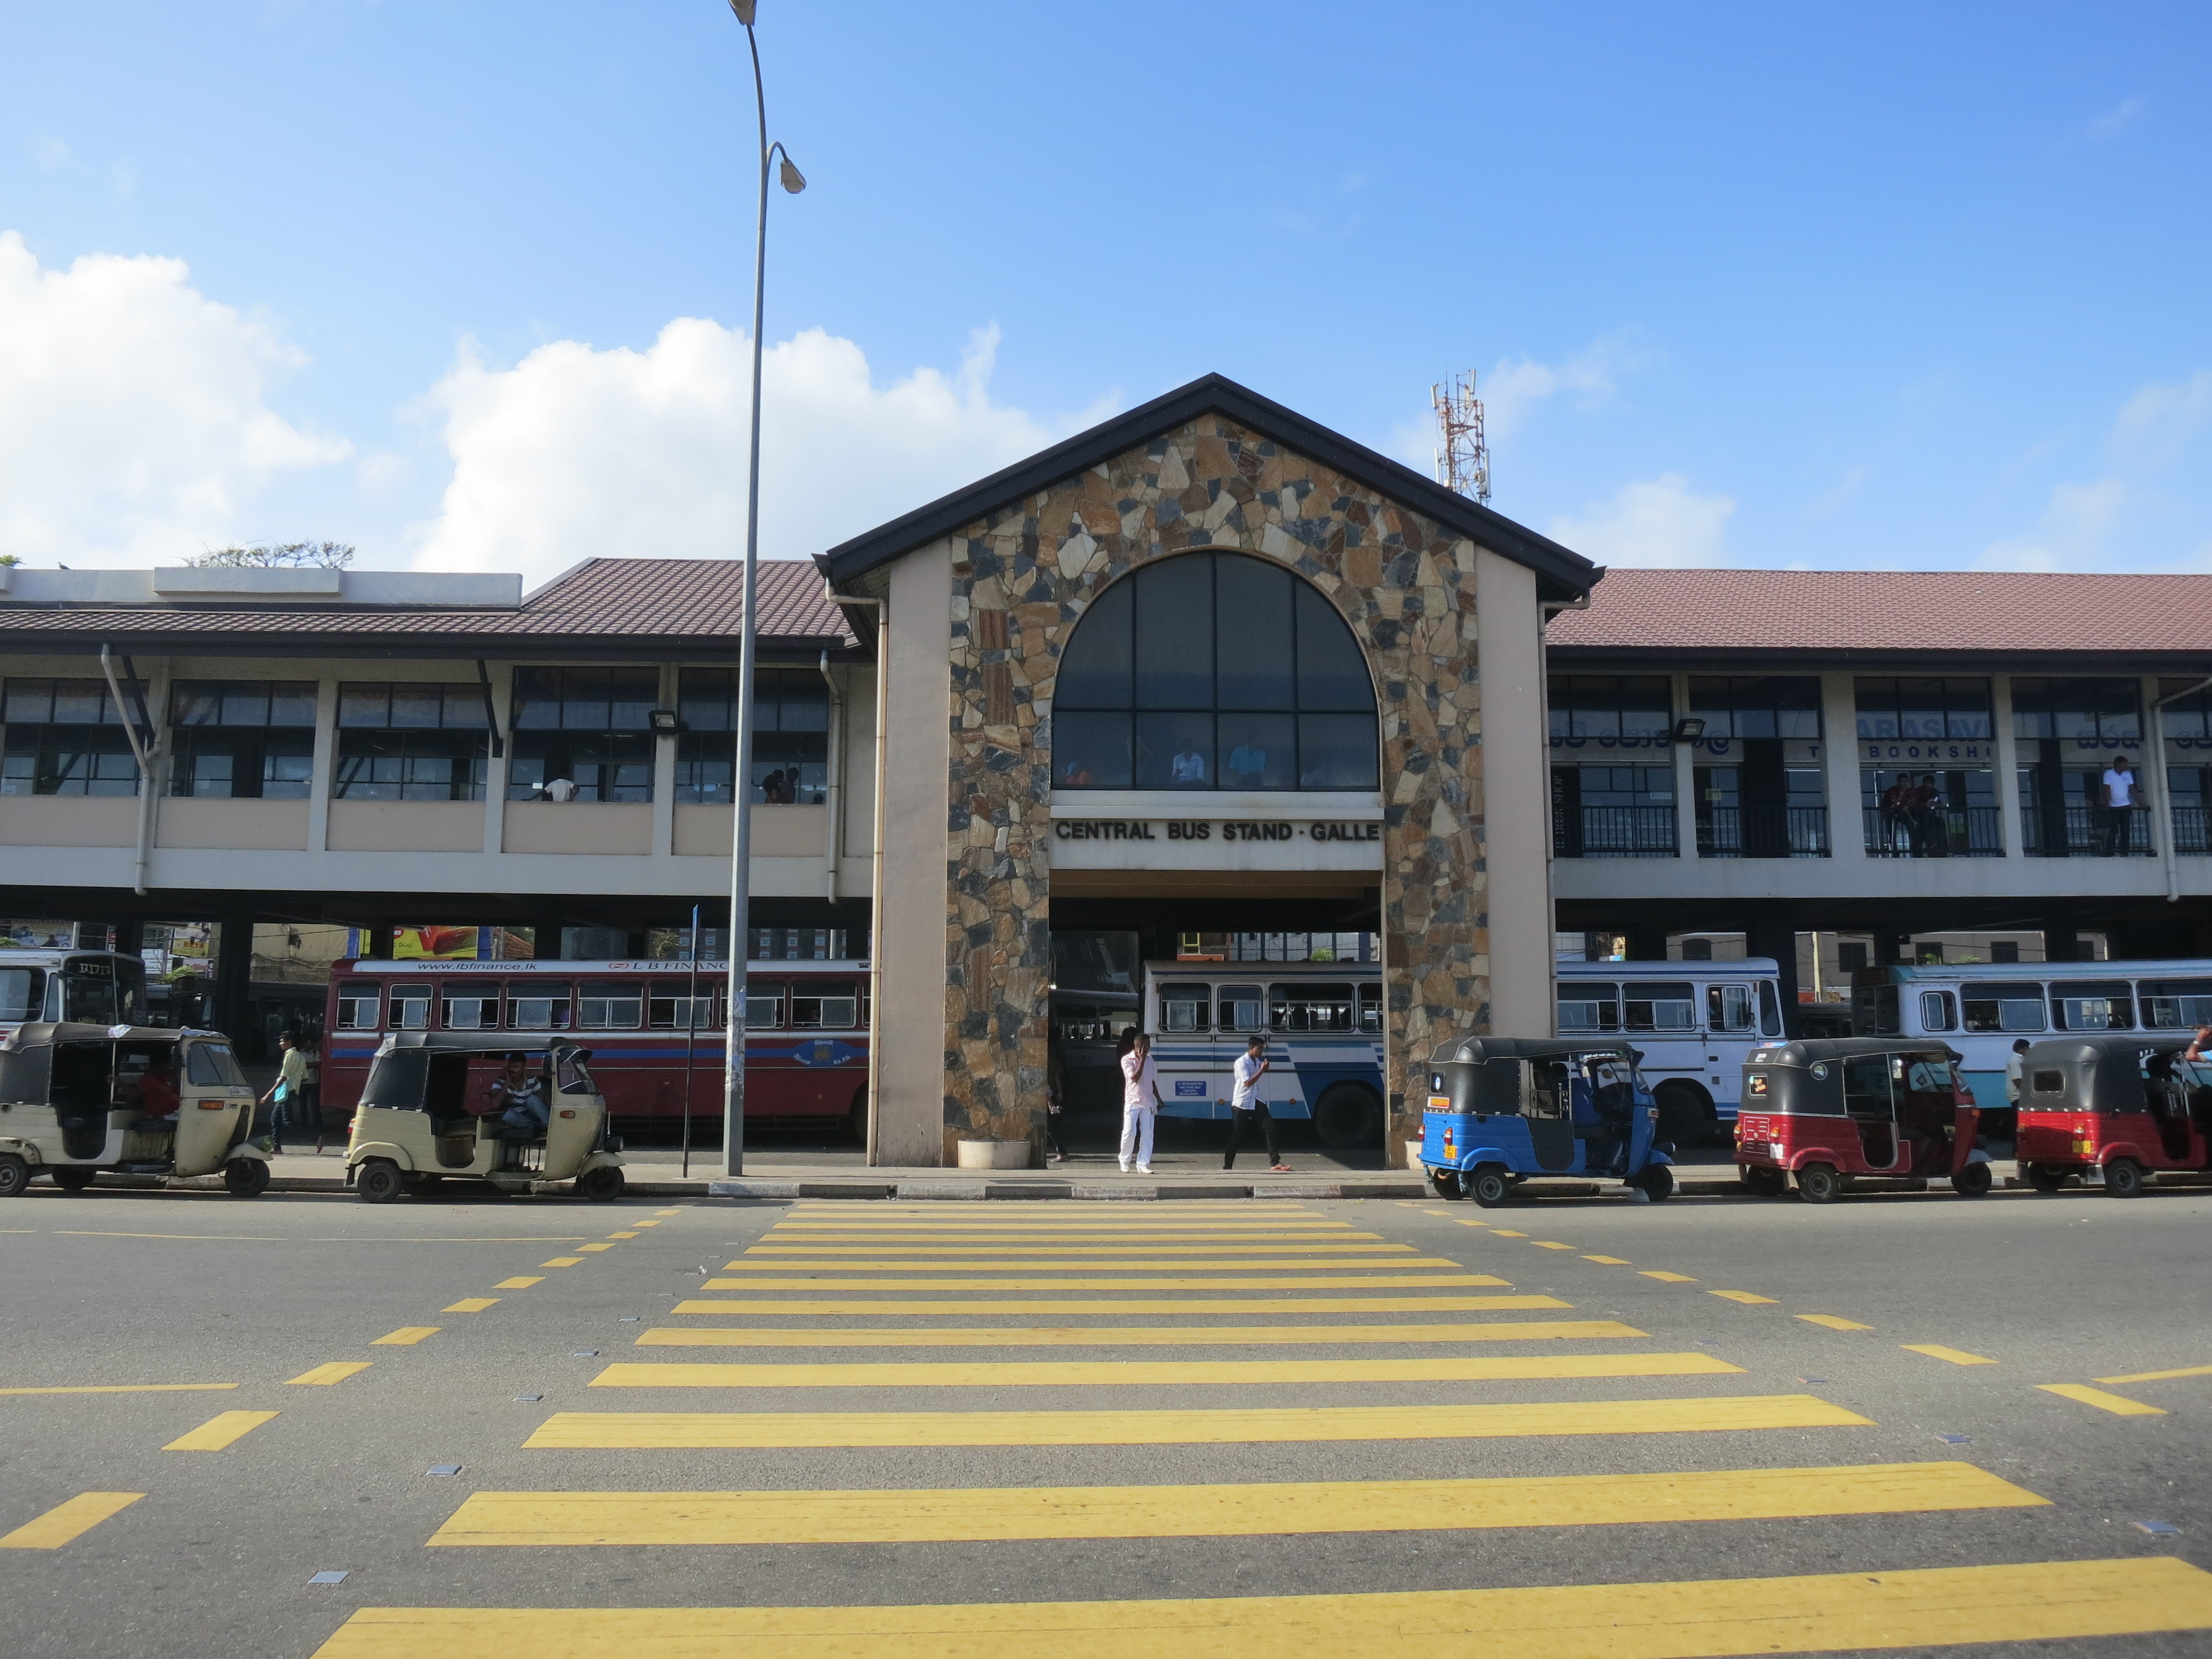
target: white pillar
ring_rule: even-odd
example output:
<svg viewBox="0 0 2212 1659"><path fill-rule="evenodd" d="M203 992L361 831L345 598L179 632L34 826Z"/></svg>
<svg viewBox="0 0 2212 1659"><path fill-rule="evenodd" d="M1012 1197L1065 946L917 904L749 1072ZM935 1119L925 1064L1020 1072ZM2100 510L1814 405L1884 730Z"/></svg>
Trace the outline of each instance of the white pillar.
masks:
<svg viewBox="0 0 2212 1659"><path fill-rule="evenodd" d="M2013 859L2026 855L2026 841L2020 805L2017 752L2010 690L2010 676L2000 674L1991 678L1991 699L1996 793L2005 855Z"/></svg>

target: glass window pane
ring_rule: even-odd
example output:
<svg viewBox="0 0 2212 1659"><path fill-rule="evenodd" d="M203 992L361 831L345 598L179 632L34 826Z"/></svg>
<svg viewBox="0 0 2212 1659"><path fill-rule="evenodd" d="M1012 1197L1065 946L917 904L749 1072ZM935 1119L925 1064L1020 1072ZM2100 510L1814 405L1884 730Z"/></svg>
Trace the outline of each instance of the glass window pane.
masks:
<svg viewBox="0 0 2212 1659"><path fill-rule="evenodd" d="M1559 1027L1562 1033L1608 1032L1620 1030L1619 986L1610 983L1596 983L1562 979L1557 987Z"/></svg>
<svg viewBox="0 0 2212 1659"><path fill-rule="evenodd" d="M654 672L628 669L612 670L609 677L609 729L622 732L647 732L650 727L650 712L659 702L659 677Z"/></svg>
<svg viewBox="0 0 2212 1659"><path fill-rule="evenodd" d="M1292 614L1294 579L1290 573L1245 557L1224 557L1216 561L1218 610L1215 617L1218 707L1224 709L1287 710L1293 708Z"/></svg>
<svg viewBox="0 0 2212 1659"><path fill-rule="evenodd" d="M1256 984L1222 986L1218 994L1218 1026L1222 1030L1248 1033L1266 1029L1267 1018L1267 1001L1263 988Z"/></svg>
<svg viewBox="0 0 2212 1659"><path fill-rule="evenodd" d="M678 713L684 726L691 732L730 732L735 729L735 674L729 670L683 670L679 683Z"/></svg>
<svg viewBox="0 0 2212 1659"><path fill-rule="evenodd" d="M1931 1032L1948 1031L1955 1028L1955 1016L1951 994L1939 990L1921 993L1921 1023L1923 1030Z"/></svg>
<svg viewBox="0 0 2212 1659"><path fill-rule="evenodd" d="M1285 714L1224 713L1218 717L1218 738L1222 756L1218 787L1231 789L1289 789L1295 781L1296 726L1294 717Z"/></svg>
<svg viewBox="0 0 2212 1659"><path fill-rule="evenodd" d="M1377 732L1373 713L1356 714L1302 714L1299 718L1299 787L1305 789L1371 789L1377 786Z"/></svg>
<svg viewBox="0 0 2212 1659"><path fill-rule="evenodd" d="M219 724L233 726L258 726L269 724L270 688L265 683L226 682L220 685Z"/></svg>
<svg viewBox="0 0 2212 1659"><path fill-rule="evenodd" d="M1371 711L1375 706L1373 685L1358 646L1348 625L1329 601L1316 589L1302 582L1297 585L1295 606L1297 659L1297 701L1300 710Z"/></svg>
<svg viewBox="0 0 2212 1659"><path fill-rule="evenodd" d="M1133 580L1125 579L1104 590L1079 620L1060 662L1054 690L1054 709L1117 709L1133 707Z"/></svg>
<svg viewBox="0 0 2212 1659"><path fill-rule="evenodd" d="M532 981L510 987L507 1015L508 1029L529 1030L568 1030L571 1023L570 985L567 982Z"/></svg>
<svg viewBox="0 0 2212 1659"><path fill-rule="evenodd" d="M1983 1033L2041 1031L2046 1025L2043 988L2034 981L1971 983L1961 987L1965 1030Z"/></svg>
<svg viewBox="0 0 2212 1659"><path fill-rule="evenodd" d="M382 728L390 724L390 686L378 684L343 684L339 689L336 723L341 727Z"/></svg>
<svg viewBox="0 0 2212 1659"><path fill-rule="evenodd" d="M276 682L268 688L270 699L268 723L273 726L313 728L317 720L318 686L313 682Z"/></svg>
<svg viewBox="0 0 2212 1659"><path fill-rule="evenodd" d="M1632 1031L1695 1029L1697 1011L1692 984L1686 982L1629 982L1623 985L1624 1028Z"/></svg>
<svg viewBox="0 0 2212 1659"><path fill-rule="evenodd" d="M1193 1034L1208 1030L1212 988L1206 982L1182 982L1163 983L1159 992L1159 1030L1164 1035Z"/></svg>
<svg viewBox="0 0 2212 1659"><path fill-rule="evenodd" d="M792 1028L805 1030L855 1030L859 1002L857 988L850 983L826 983L819 984L794 984L792 988Z"/></svg>
<svg viewBox="0 0 2212 1659"><path fill-rule="evenodd" d="M1213 717L1208 714L1139 714L1135 720L1137 788L1211 788L1214 780Z"/></svg>
<svg viewBox="0 0 2212 1659"><path fill-rule="evenodd" d="M514 669L512 723L516 730L555 729L561 726L560 670L523 666Z"/></svg>
<svg viewBox="0 0 2212 1659"><path fill-rule="evenodd" d="M393 728L434 728L441 725L442 698L441 688L435 685L396 684L391 688L389 722Z"/></svg>
<svg viewBox="0 0 2212 1659"><path fill-rule="evenodd" d="M2072 1031L2088 1031L2130 1029L2133 1025L2131 987L2125 981L2054 982L2051 988L2051 1007L2057 1029Z"/></svg>
<svg viewBox="0 0 2212 1659"><path fill-rule="evenodd" d="M1349 984L1279 983L1270 987L1270 1024L1273 1030L1284 1032L1351 1032L1356 1029L1356 1010L1353 988Z"/></svg>
<svg viewBox="0 0 2212 1659"><path fill-rule="evenodd" d="M422 1030L428 1028L431 1002L430 988L426 984L409 983L393 985L389 994L390 1028L395 1030Z"/></svg>
<svg viewBox="0 0 2212 1659"><path fill-rule="evenodd" d="M610 697L611 681L607 670L571 670L561 672L561 726L568 731L605 732L610 728Z"/></svg>
<svg viewBox="0 0 2212 1659"><path fill-rule="evenodd" d="M498 1024L500 1004L499 987L471 983L463 988L448 987L442 1000L441 1026L447 1030L473 1030L495 1028Z"/></svg>
<svg viewBox="0 0 2212 1659"><path fill-rule="evenodd" d="M1127 714L1056 714L1053 722L1053 746L1055 787L1062 788L1126 788L1131 787L1133 776L1132 716Z"/></svg>
<svg viewBox="0 0 2212 1659"><path fill-rule="evenodd" d="M54 686L51 680L10 678L5 682L5 704L0 704L0 719L9 723L46 724L51 722Z"/></svg>
<svg viewBox="0 0 2212 1659"><path fill-rule="evenodd" d="M2147 1028L2187 1030L2212 1023L2212 980L2144 981L2139 987L2143 1023Z"/></svg>
<svg viewBox="0 0 2212 1659"><path fill-rule="evenodd" d="M643 1011L643 986L632 982L584 981L580 987L577 1004L579 1028L585 1030L635 1030L641 1026Z"/></svg>
<svg viewBox="0 0 2212 1659"><path fill-rule="evenodd" d="M214 683L183 681L173 685L172 696L172 724L179 727L211 726L219 724L221 708L219 686Z"/></svg>
<svg viewBox="0 0 2212 1659"><path fill-rule="evenodd" d="M374 981L352 981L341 982L337 1000L337 1025L339 1029L368 1030L378 1029L381 1004L381 986Z"/></svg>
<svg viewBox="0 0 2212 1659"><path fill-rule="evenodd" d="M99 682L61 680L52 683L54 724L94 724L101 720L107 703L105 686Z"/></svg>
<svg viewBox="0 0 2212 1659"><path fill-rule="evenodd" d="M748 1029L779 1029L782 1026L785 988L779 986L749 986L745 996L745 1024Z"/></svg>
<svg viewBox="0 0 2212 1659"><path fill-rule="evenodd" d="M1164 709L1202 709L1213 706L1213 645L1212 560L1203 556L1166 559L1142 568L1132 578L1137 590L1133 644L1137 702L1140 707Z"/></svg>
<svg viewBox="0 0 2212 1659"><path fill-rule="evenodd" d="M827 686L817 673L804 678L783 677L775 690L778 714L776 730L787 732L828 732L830 708ZM756 696L765 709L769 689L763 685Z"/></svg>

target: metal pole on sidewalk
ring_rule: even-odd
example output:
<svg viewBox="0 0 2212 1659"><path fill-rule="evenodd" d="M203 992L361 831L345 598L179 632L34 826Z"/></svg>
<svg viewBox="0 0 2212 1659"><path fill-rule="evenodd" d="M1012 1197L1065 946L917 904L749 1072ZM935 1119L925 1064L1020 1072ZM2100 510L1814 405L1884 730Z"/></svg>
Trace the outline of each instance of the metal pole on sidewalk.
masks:
<svg viewBox="0 0 2212 1659"><path fill-rule="evenodd" d="M693 1103L692 1093L697 1026L697 995L700 907L695 904L692 911L690 943L688 953L690 970L686 1004L686 1054L684 1090L681 1174L688 1179L691 1141Z"/></svg>

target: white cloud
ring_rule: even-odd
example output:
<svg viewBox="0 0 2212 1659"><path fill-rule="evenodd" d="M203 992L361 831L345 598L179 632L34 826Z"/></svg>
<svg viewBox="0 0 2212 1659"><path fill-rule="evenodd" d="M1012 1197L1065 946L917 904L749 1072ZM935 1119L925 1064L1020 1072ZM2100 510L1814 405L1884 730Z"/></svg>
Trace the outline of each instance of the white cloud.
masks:
<svg viewBox="0 0 2212 1659"><path fill-rule="evenodd" d="M34 563L116 566L163 564L241 534L240 510L276 476L339 462L351 452L346 441L285 420L265 401L272 384L307 360L270 329L195 291L181 260L88 254L64 270L42 269L18 233L0 233L0 549Z"/></svg>
<svg viewBox="0 0 2212 1659"><path fill-rule="evenodd" d="M66 167L73 159L73 154L68 143L60 138L50 137L38 140L33 147L39 166L43 169L53 170Z"/></svg>
<svg viewBox="0 0 2212 1659"><path fill-rule="evenodd" d="M2147 99L2138 95L2127 98L2112 109L2087 123L2082 134L2092 141L2111 137L2135 122L2147 108Z"/></svg>
<svg viewBox="0 0 2212 1659"><path fill-rule="evenodd" d="M1486 433L1492 439L1510 435L1539 405L1565 393L1585 410L1607 402L1618 391L1618 378L1648 364L1650 354L1633 349L1618 337L1601 337L1557 366L1526 358L1499 362L1486 378L1478 379L1477 391L1485 405Z"/></svg>
<svg viewBox="0 0 2212 1659"><path fill-rule="evenodd" d="M744 334L702 319L677 319L643 351L562 341L538 348L510 369L492 369L469 347L426 401L426 411L440 417L455 470L435 520L418 527L414 563L420 568L521 571L533 585L592 555L733 556L743 552L750 344ZM761 549L763 556L807 556L1036 451L1059 434L1024 411L994 402L988 388L999 337L994 328L972 335L957 373L923 368L891 385L878 386L859 345L816 329L769 347L763 368Z"/></svg>
<svg viewBox="0 0 2212 1659"><path fill-rule="evenodd" d="M1655 479L1633 482L1622 488L1609 501L1594 503L1582 514L1556 516L1545 531L1553 540L1601 563L1611 566L1712 566L1731 562L1724 544L1726 526L1737 505L1728 495L1693 495L1684 475L1669 471Z"/></svg>

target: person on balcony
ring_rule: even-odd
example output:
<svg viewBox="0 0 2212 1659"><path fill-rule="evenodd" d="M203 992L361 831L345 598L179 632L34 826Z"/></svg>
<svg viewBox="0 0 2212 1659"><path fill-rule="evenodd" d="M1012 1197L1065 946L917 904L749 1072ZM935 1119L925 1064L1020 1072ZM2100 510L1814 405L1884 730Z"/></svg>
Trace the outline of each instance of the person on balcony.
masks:
<svg viewBox="0 0 2212 1659"><path fill-rule="evenodd" d="M2100 855L2115 856L2127 850L2136 785L2130 761L2124 754L2117 755L2103 774L2100 787L2100 805L2099 834Z"/></svg>
<svg viewBox="0 0 2212 1659"><path fill-rule="evenodd" d="M1943 811L1944 800L1936 774L1924 774L1912 793L1911 812L1911 836L1913 854L1917 857L1947 856L1949 849L1948 827Z"/></svg>
<svg viewBox="0 0 2212 1659"><path fill-rule="evenodd" d="M1915 791L1909 774L1900 774L1895 782L1882 794L1879 805L1881 849L1894 855L1909 850L1912 842L1911 819L1914 808Z"/></svg>

